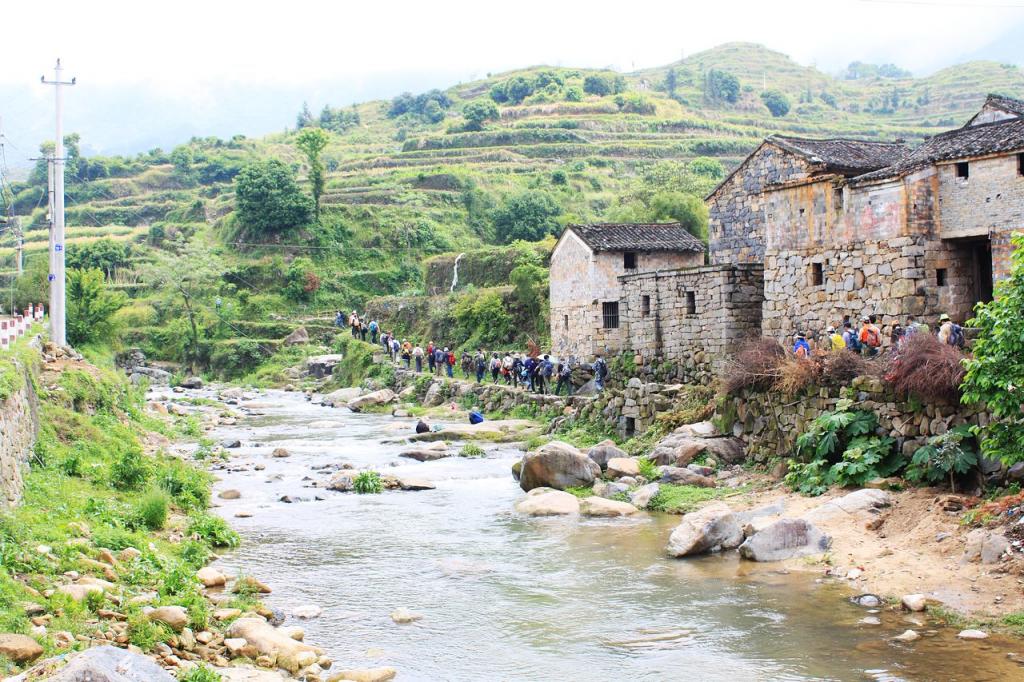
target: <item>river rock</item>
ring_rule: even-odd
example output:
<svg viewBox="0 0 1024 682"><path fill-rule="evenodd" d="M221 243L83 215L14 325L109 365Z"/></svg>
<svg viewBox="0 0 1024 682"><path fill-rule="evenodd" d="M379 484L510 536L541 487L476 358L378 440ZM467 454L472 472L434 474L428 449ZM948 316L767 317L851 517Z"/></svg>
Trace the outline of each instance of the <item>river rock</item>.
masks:
<svg viewBox="0 0 1024 682"><path fill-rule="evenodd" d="M143 610L148 620L165 624L173 630L179 632L189 623L189 616L187 610L180 606L170 605L148 610Z"/></svg>
<svg viewBox="0 0 1024 682"><path fill-rule="evenodd" d="M306 370L308 374L316 378L322 378L332 374L334 367L344 359L343 354L324 354L326 355L312 356L306 359Z"/></svg>
<svg viewBox="0 0 1024 682"><path fill-rule="evenodd" d="M326 486L329 490L341 492L348 492L353 489L355 473L351 471L344 471L334 474Z"/></svg>
<svg viewBox="0 0 1024 682"><path fill-rule="evenodd" d="M427 442L441 440L483 440L493 442L513 442L522 441L541 433L543 427L530 420L508 419L506 420L489 420L476 424L461 423L451 424L445 424L440 430L411 435L408 440L416 442ZM397 424L403 430L409 427L405 424Z"/></svg>
<svg viewBox="0 0 1024 682"><path fill-rule="evenodd" d="M778 561L827 551L831 543L831 538L805 519L782 519L756 532L739 546L740 555L747 559L757 561Z"/></svg>
<svg viewBox="0 0 1024 682"><path fill-rule="evenodd" d="M999 533L983 529L976 529L967 534L963 562L979 561L983 564L991 564L998 563L1003 555L1011 545L1005 536Z"/></svg>
<svg viewBox="0 0 1024 682"><path fill-rule="evenodd" d="M228 449L232 449L241 447L241 441L236 438L234 439L226 439L221 442L221 447Z"/></svg>
<svg viewBox="0 0 1024 682"><path fill-rule="evenodd" d="M393 621L398 624L409 624L422 619L422 615L404 607L400 607L392 612L390 616Z"/></svg>
<svg viewBox="0 0 1024 682"><path fill-rule="evenodd" d="M658 465L671 465L684 467L702 453L706 453L719 462L730 464L739 463L745 458L745 449L742 441L732 437L721 437L710 423L704 422L698 424L686 425L678 428L657 443L649 458ZM714 436L697 435L702 433L717 434Z"/></svg>
<svg viewBox="0 0 1024 682"><path fill-rule="evenodd" d="M308 332L304 326L300 326L286 336L282 343L286 346L291 346L308 344L310 339Z"/></svg>
<svg viewBox="0 0 1024 682"><path fill-rule="evenodd" d="M343 670L333 674L327 678L327 682L388 682L396 677L397 672L394 668L386 667L377 667L379 668L355 669Z"/></svg>
<svg viewBox="0 0 1024 682"><path fill-rule="evenodd" d="M561 441L551 441L533 452L524 455L519 480L520 486L525 492L540 487L554 488L560 490L570 487L589 486L601 475L601 470L597 463L574 447Z"/></svg>
<svg viewBox="0 0 1024 682"><path fill-rule="evenodd" d="M549 488L540 487L531 489L526 497L517 502L515 506L516 511L522 514L533 516L566 515L580 513L580 503L577 497L569 493Z"/></svg>
<svg viewBox="0 0 1024 682"><path fill-rule="evenodd" d="M286 458L291 456L291 453L286 449L282 447L278 447L272 451L271 456L275 458Z"/></svg>
<svg viewBox="0 0 1024 682"><path fill-rule="evenodd" d="M144 655L112 646L105 645L93 647L79 653L69 654L67 664L53 675L43 678L48 682L175 682L175 678L159 666L155 661ZM28 679L38 679L29 671ZM40 663L42 668L47 663Z"/></svg>
<svg viewBox="0 0 1024 682"><path fill-rule="evenodd" d="M975 629L966 629L959 632L957 636L959 639L970 640L979 640L988 638L989 635L983 631Z"/></svg>
<svg viewBox="0 0 1024 682"><path fill-rule="evenodd" d="M925 610L927 605L927 598L922 594L910 594L902 596L901 603L906 610L914 612L920 612Z"/></svg>
<svg viewBox="0 0 1024 682"><path fill-rule="evenodd" d="M920 634L913 630L908 629L899 635L892 638L894 641L909 642L915 641L921 638Z"/></svg>
<svg viewBox="0 0 1024 682"><path fill-rule="evenodd" d="M231 500L239 499L241 497L241 493L236 489L229 489L221 492L217 495L220 499Z"/></svg>
<svg viewBox="0 0 1024 682"><path fill-rule="evenodd" d="M592 491L595 496L611 499L618 495L627 495L629 491L629 486L619 481L609 482L599 480L594 483Z"/></svg>
<svg viewBox="0 0 1024 682"><path fill-rule="evenodd" d="M639 509L646 509L653 498L657 495L660 490L660 485L657 483L649 483L629 493L630 502Z"/></svg>
<svg viewBox="0 0 1024 682"><path fill-rule="evenodd" d="M683 425L674 430L673 434L681 437L700 438L714 438L722 435L712 421L703 421L691 424Z"/></svg>
<svg viewBox="0 0 1024 682"><path fill-rule="evenodd" d="M443 383L435 381L431 383L427 390L422 404L427 407L435 407L441 405L445 399L443 392Z"/></svg>
<svg viewBox="0 0 1024 682"><path fill-rule="evenodd" d="M8 633L2 633L0 636L0 654L13 661L20 664L33 661L43 653L43 648L37 641L30 637L22 634Z"/></svg>
<svg viewBox="0 0 1024 682"><path fill-rule="evenodd" d="M626 516L638 513L638 509L630 503L607 499L602 497L594 496L590 496L579 501L579 511L581 515L599 517L613 517Z"/></svg>
<svg viewBox="0 0 1024 682"><path fill-rule="evenodd" d="M297 672L308 657L303 654L314 654L313 662L323 652L318 648L295 640L284 634L261 618L239 618L232 623L227 632L228 637L244 639L256 648L258 654L267 656L274 660L276 665L293 673Z"/></svg>
<svg viewBox="0 0 1024 682"><path fill-rule="evenodd" d="M303 605L293 608L290 614L294 617L302 619L311 619L319 617L322 613L322 608L316 605Z"/></svg>
<svg viewBox="0 0 1024 682"><path fill-rule="evenodd" d="M57 588L57 592L67 595L77 602L84 601L89 594L94 592L103 594L104 590L101 586L88 584L70 584L68 585L62 585Z"/></svg>
<svg viewBox="0 0 1024 682"><path fill-rule="evenodd" d="M350 401L347 404L348 409L357 413L369 407L387 404L395 400L395 394L391 389L384 388L361 396Z"/></svg>
<svg viewBox="0 0 1024 682"><path fill-rule="evenodd" d="M714 479L700 475L685 467L668 466L664 466L659 469L661 473L660 481L663 483L668 483L680 485L688 485L711 488L717 485Z"/></svg>
<svg viewBox="0 0 1024 682"><path fill-rule="evenodd" d="M417 460L421 462L436 460L450 456L447 443L443 441L426 444L403 452L398 456Z"/></svg>
<svg viewBox="0 0 1024 682"><path fill-rule="evenodd" d="M696 511L684 515L678 527L672 532L666 549L671 556L680 557L736 548L743 542L743 531L731 509L725 503L715 502Z"/></svg>
<svg viewBox="0 0 1024 682"><path fill-rule="evenodd" d="M616 457L608 460L607 465L607 476L614 479L626 476L636 477L640 474L639 466L637 459L629 457Z"/></svg>
<svg viewBox="0 0 1024 682"><path fill-rule="evenodd" d="M885 490L865 488L842 496L821 505L804 514L804 518L813 521L823 520L837 516L843 516L861 514L872 514L891 504L891 494Z"/></svg>
<svg viewBox="0 0 1024 682"><path fill-rule="evenodd" d="M361 396L362 390L356 386L352 388L344 388L336 390L323 396L320 401L322 405L330 407L336 407L349 404L347 403Z"/></svg>
<svg viewBox="0 0 1024 682"><path fill-rule="evenodd" d="M404 491L417 491L432 490L436 489L436 485L428 480L410 477L399 477L397 480L399 488Z"/></svg>
<svg viewBox="0 0 1024 682"><path fill-rule="evenodd" d="M619 458L628 458L628 454L616 446L612 440L605 440L590 449L587 454L593 460L603 469L607 467L609 460Z"/></svg>
<svg viewBox="0 0 1024 682"><path fill-rule="evenodd" d="M222 572L213 567L207 566L198 570L196 574L197 579L206 587L216 587L225 585L227 578Z"/></svg>
<svg viewBox="0 0 1024 682"><path fill-rule="evenodd" d="M220 675L222 682L287 682L292 678L287 678L277 671L263 670L250 666L232 666L230 667L217 667L213 670Z"/></svg>

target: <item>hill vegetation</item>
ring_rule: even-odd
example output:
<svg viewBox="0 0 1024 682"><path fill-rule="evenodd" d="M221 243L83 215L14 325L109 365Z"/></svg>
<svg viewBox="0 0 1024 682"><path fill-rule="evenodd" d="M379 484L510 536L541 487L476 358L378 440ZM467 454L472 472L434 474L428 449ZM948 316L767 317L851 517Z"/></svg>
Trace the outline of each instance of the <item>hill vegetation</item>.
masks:
<svg viewBox="0 0 1024 682"><path fill-rule="evenodd" d="M431 316L429 321L393 317L401 333L447 333L450 346L469 343L471 318L495 320L489 307L502 307L513 319L472 338L491 344L520 343L528 336L543 342L546 299L545 259L521 243L547 240L568 222L679 220L703 237L707 217L700 199L769 133L915 141L963 122L990 92L1024 96L1024 74L1015 66L976 61L917 79L893 65L854 64L838 79L757 45L733 42L665 66L626 74L586 69L538 67L495 75L440 91L400 94L391 100L297 112L294 130L259 138L194 138L169 151L156 149L130 157L81 157L76 136L68 136L68 266L101 269L108 287L126 293L128 302L111 319L127 344L140 345L149 355L222 372L244 372L276 350L281 338L299 323L327 335L334 310L364 309L374 297L390 296L370 306L384 314L409 304ZM12 238L0 238L0 264L16 305L44 299L47 239L46 165L42 161L25 182L15 184L10 202L25 227L26 274L16 279ZM434 282L460 252L491 253L508 264L508 280L465 274L452 294L449 281ZM169 284L176 273L189 273L190 295Z"/></svg>

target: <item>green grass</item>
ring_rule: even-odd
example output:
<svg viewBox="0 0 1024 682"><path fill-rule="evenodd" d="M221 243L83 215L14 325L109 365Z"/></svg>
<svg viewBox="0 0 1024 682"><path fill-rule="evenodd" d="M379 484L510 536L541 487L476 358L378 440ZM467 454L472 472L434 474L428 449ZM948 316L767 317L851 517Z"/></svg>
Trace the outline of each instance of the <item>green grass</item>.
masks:
<svg viewBox="0 0 1024 682"><path fill-rule="evenodd" d="M642 476L649 481L657 481L660 477L660 473L656 464L646 457L639 457L637 462L641 477Z"/></svg>
<svg viewBox="0 0 1024 682"><path fill-rule="evenodd" d="M565 491L581 499L589 497L593 495L593 486L578 486L574 487L569 487L565 489Z"/></svg>
<svg viewBox="0 0 1024 682"><path fill-rule="evenodd" d="M736 488L707 488L695 486L668 484L661 484L658 492L651 501L648 508L653 511L658 511L676 514L683 514L693 511L703 504L709 501L729 498L741 495L749 491L749 486L743 486Z"/></svg>
<svg viewBox="0 0 1024 682"><path fill-rule="evenodd" d="M486 454L482 447L474 443L466 443L459 451L459 457L474 458L482 457Z"/></svg>
<svg viewBox="0 0 1024 682"><path fill-rule="evenodd" d="M383 483L379 473L374 471L362 471L353 480L353 489L359 494L380 494L383 490Z"/></svg>

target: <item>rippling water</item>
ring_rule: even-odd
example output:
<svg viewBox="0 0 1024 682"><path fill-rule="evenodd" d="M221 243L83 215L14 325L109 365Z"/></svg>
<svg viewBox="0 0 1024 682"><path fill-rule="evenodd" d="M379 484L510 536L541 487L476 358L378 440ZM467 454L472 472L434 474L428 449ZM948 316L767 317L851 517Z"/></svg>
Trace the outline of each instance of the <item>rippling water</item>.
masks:
<svg viewBox="0 0 1024 682"><path fill-rule="evenodd" d="M302 622L309 641L323 647L343 667L395 666L401 680L716 680L1024 680L1024 670L1006 657L1009 652L1024 653L1018 642L992 638L983 642L959 642L952 631L940 630L909 646L887 641L910 626L899 613L882 612L882 627L857 625L867 611L848 602L843 587L815 581L813 574L783 574L766 565L737 561L735 554L691 560L670 560L662 550L677 517L655 516L629 520L523 519L512 512L514 501L522 495L508 470L521 453L507 446L489 446L486 459L450 458L424 464L399 458L393 417L357 414L307 404L300 394L272 392L256 401L255 414L217 433L217 438L238 437L243 443L231 463L262 462L267 469L220 473L218 488L238 488L243 496L219 508L246 539L241 549L221 562L225 569L255 574L275 588L267 603L285 610L310 602L324 608L322 617ZM342 462L432 480L437 490L360 496L307 487L310 480L329 477L311 467ZM424 615L415 625L395 625L388 614L402 606ZM281 460L269 456L274 447L286 447L293 455ZM306 499L290 504L277 501L283 495ZM252 518L232 518L239 510L253 513Z"/></svg>

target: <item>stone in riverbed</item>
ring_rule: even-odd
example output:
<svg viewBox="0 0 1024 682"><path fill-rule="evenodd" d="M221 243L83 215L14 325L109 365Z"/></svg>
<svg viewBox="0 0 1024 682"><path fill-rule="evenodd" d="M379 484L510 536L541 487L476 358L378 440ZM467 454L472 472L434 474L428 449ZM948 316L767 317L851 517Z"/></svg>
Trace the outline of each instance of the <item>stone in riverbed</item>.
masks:
<svg viewBox="0 0 1024 682"><path fill-rule="evenodd" d="M579 501L579 511L581 515L599 517L615 517L626 516L638 513L639 511L636 507L629 503L612 500L596 496L590 496Z"/></svg>
<svg viewBox="0 0 1024 682"><path fill-rule="evenodd" d="M348 402L347 407L353 412L359 412L369 407L386 404L395 400L396 396L394 392L385 388L363 395Z"/></svg>
<svg viewBox="0 0 1024 682"><path fill-rule="evenodd" d="M414 612L407 608L402 607L393 611L390 616L393 621L398 624L407 624L415 622L423 618L421 614Z"/></svg>
<svg viewBox="0 0 1024 682"><path fill-rule="evenodd" d="M207 566L198 570L196 576L199 581L206 587L215 587L225 585L226 581L226 576L220 571L215 568Z"/></svg>
<svg viewBox="0 0 1024 682"><path fill-rule="evenodd" d="M717 485L714 479L709 478L696 473L691 470L684 467L678 467L667 466L660 467L661 475L660 481L663 483L668 483L680 485L690 485L711 488Z"/></svg>
<svg viewBox="0 0 1024 682"><path fill-rule="evenodd" d="M443 441L439 441L416 447L412 449L401 452L399 456L416 460L421 462L432 461L450 456L447 444Z"/></svg>
<svg viewBox="0 0 1024 682"><path fill-rule="evenodd" d="M302 664L309 654L313 654L313 662L322 653L320 649L297 641L284 634L261 618L240 618L233 622L226 633L228 637L245 639L250 644L254 646L258 654L268 657L275 661L276 665L294 673L304 666Z"/></svg>
<svg viewBox="0 0 1024 682"><path fill-rule="evenodd" d="M660 485L657 483L650 483L635 490L629 494L630 502L639 509L644 509L648 507L652 499L657 495L660 490Z"/></svg>
<svg viewBox="0 0 1024 682"><path fill-rule="evenodd" d="M590 486L601 473L601 469L596 462L569 444L559 441L551 441L533 452L524 455L519 480L520 486L525 492L536 488L545 487L563 490L569 487Z"/></svg>
<svg viewBox="0 0 1024 682"><path fill-rule="evenodd" d="M409 477L400 477L398 480L398 487L404 491L417 491L432 490L436 489L436 485L428 480Z"/></svg>
<svg viewBox="0 0 1024 682"><path fill-rule="evenodd" d="M316 605L305 605L294 608L290 614L294 617L302 619L310 619L319 617L322 613L322 608Z"/></svg>
<svg viewBox="0 0 1024 682"><path fill-rule="evenodd" d="M971 640L979 640L988 638L989 635L983 631L975 629L965 629L958 633L957 637L960 639Z"/></svg>
<svg viewBox="0 0 1024 682"><path fill-rule="evenodd" d="M241 493L236 489L229 489L221 492L217 495L220 499L231 500L239 499L241 497Z"/></svg>
<svg viewBox="0 0 1024 682"><path fill-rule="evenodd" d="M747 559L757 561L777 561L826 552L831 544L831 538L805 519L788 519L784 518L756 532L739 547L740 555Z"/></svg>
<svg viewBox="0 0 1024 682"><path fill-rule="evenodd" d="M901 603L904 609L914 612L920 612L925 610L927 605L927 598L922 594L910 594L902 596Z"/></svg>
<svg viewBox="0 0 1024 682"><path fill-rule="evenodd" d="M321 399L321 404L325 406L334 407L345 405L350 401L359 397L363 391L359 388L342 388L325 395Z"/></svg>
<svg viewBox="0 0 1024 682"><path fill-rule="evenodd" d="M899 635L891 638L896 641L907 642L911 642L920 639L920 634L913 630L908 629Z"/></svg>
<svg viewBox="0 0 1024 682"><path fill-rule="evenodd" d="M639 467L637 459L628 457L618 457L607 460L607 477L615 479L625 477L637 477L640 473Z"/></svg>
<svg viewBox="0 0 1024 682"><path fill-rule="evenodd" d="M629 491L629 486L619 481L612 482L600 481L595 481L592 491L594 495L608 499L612 499L617 495L626 495Z"/></svg>
<svg viewBox="0 0 1024 682"><path fill-rule="evenodd" d="M175 678L163 669L153 660L141 654L111 646L104 645L90 648L79 653L69 655L70 662L54 675L45 678L46 682L81 682L85 680L108 682L174 682ZM41 662L40 667L47 664Z"/></svg>
<svg viewBox="0 0 1024 682"><path fill-rule="evenodd" d="M0 634L0 654L13 661L20 664L33 661L43 653L43 648L32 638L22 634L8 633Z"/></svg>
<svg viewBox="0 0 1024 682"><path fill-rule="evenodd" d="M625 458L629 456L614 444L612 440L605 440L589 450L587 454L592 459L603 469L607 467L609 460L617 458Z"/></svg>
<svg viewBox="0 0 1024 682"><path fill-rule="evenodd" d="M271 454L273 458L286 458L291 456L291 453L286 449L282 447L278 447L273 450Z"/></svg>
<svg viewBox="0 0 1024 682"><path fill-rule="evenodd" d="M671 556L680 557L736 548L743 542L743 531L731 509L725 503L716 502L683 516L679 526L672 532L666 549Z"/></svg>
<svg viewBox="0 0 1024 682"><path fill-rule="evenodd" d="M238 439L226 439L221 442L221 446L226 449L232 449L241 447L241 441Z"/></svg>
<svg viewBox="0 0 1024 682"><path fill-rule="evenodd" d="M344 670L333 674L327 678L327 682L388 682L396 677L397 672L394 668L386 667L378 667L380 668L356 669Z"/></svg>
<svg viewBox="0 0 1024 682"><path fill-rule="evenodd" d="M180 632L189 622L189 616L187 610L180 606L163 606L152 610L144 611L146 618L152 622L158 622L166 625L176 632Z"/></svg>
<svg viewBox="0 0 1024 682"><path fill-rule="evenodd" d="M531 489L525 498L516 503L515 508L517 512L532 516L566 515L579 513L580 509L579 498L569 493L544 487Z"/></svg>

